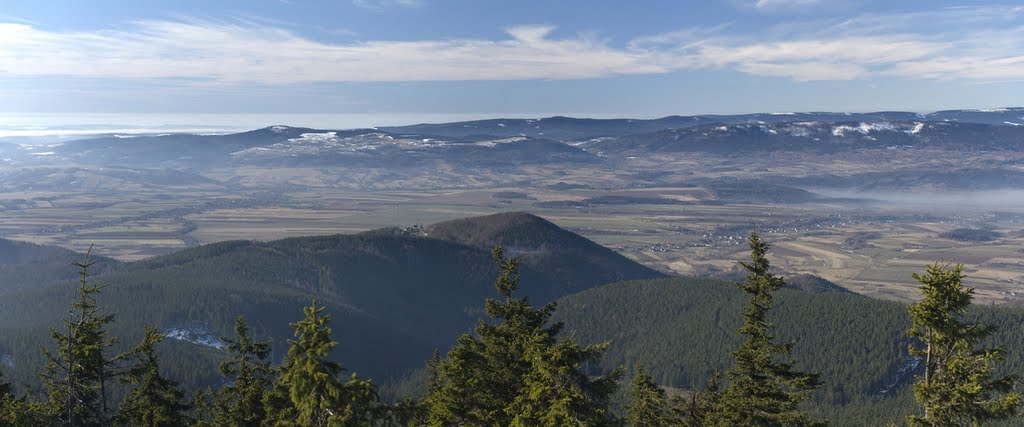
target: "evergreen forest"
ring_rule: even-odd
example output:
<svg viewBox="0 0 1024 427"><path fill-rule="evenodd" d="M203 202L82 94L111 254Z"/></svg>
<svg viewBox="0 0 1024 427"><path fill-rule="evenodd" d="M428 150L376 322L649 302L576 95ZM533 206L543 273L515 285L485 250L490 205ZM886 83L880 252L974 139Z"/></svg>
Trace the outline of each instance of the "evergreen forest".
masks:
<svg viewBox="0 0 1024 427"><path fill-rule="evenodd" d="M225 242L131 264L39 246L5 243L4 252L20 261L1 268L0 313L13 320L0 327L0 350L11 359L0 368L0 426L739 426L899 425L926 426L1020 425L1022 404L1018 376L1024 369L1023 311L977 305L961 265L948 263L929 264L908 280L917 285L921 297L910 305L865 298L820 280L797 279L792 285L771 266L770 243L754 232L747 238L749 258L737 261L743 276L735 280L666 277L540 219L519 213L442 223L429 229L386 229L359 235L288 239L275 242ZM30 284L33 274L16 264L46 271L53 285ZM73 266L57 268L54 259L72 255Z"/></svg>

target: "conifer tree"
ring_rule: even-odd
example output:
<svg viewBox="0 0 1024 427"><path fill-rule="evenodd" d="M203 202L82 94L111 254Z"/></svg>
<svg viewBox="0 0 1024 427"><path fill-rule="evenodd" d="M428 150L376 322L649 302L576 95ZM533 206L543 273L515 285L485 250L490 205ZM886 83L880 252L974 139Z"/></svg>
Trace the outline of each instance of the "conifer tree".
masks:
<svg viewBox="0 0 1024 427"><path fill-rule="evenodd" d="M213 401L217 395L211 387L206 387L195 391L192 404L193 412L192 410L193 427L209 427L214 426L217 414L217 408Z"/></svg>
<svg viewBox="0 0 1024 427"><path fill-rule="evenodd" d="M3 370L0 370L0 401L5 398L11 397L13 390L11 385L4 380Z"/></svg>
<svg viewBox="0 0 1024 427"><path fill-rule="evenodd" d="M739 262L748 273L747 280L738 287L751 296L743 312L743 324L738 330L746 339L734 353L734 366L727 372L728 384L719 397L715 407L706 415L706 424L713 426L802 426L819 424L798 408L799 403L807 398L812 390L820 385L818 375L796 371L790 356L791 344L773 344L772 327L767 318L767 313L773 306L773 293L784 284L783 279L770 273L770 264L766 257L768 244L762 241L757 233L751 233L749 240L751 263Z"/></svg>
<svg viewBox="0 0 1024 427"><path fill-rule="evenodd" d="M283 426L346 426L367 425L372 422L372 409L378 398L372 384L353 375L348 382L343 384L339 376L344 370L339 363L328 360L329 353L338 344L331 339L331 330L328 325L331 316L323 313L324 309L314 300L311 306L304 309L305 316L303 320L290 324L295 330L296 340L288 340L291 345L274 386L273 392L268 394L266 402L269 424Z"/></svg>
<svg viewBox="0 0 1024 427"><path fill-rule="evenodd" d="M78 300L70 305L69 318L64 321L64 330L51 329L51 335L56 345L56 351L43 350L47 363L42 377L48 392L51 411L56 417L55 423L69 426L106 425L111 417L107 400L108 388L117 375L115 364L122 356L108 357L111 347L116 344L116 339L107 335L106 326L114 321L115 316L100 309L95 299L103 287L91 283L89 269L94 263L89 260L91 247L81 262L74 263L80 270L79 275Z"/></svg>
<svg viewBox="0 0 1024 427"><path fill-rule="evenodd" d="M630 404L626 407L627 419L627 426L632 427L667 427L675 424L668 406L668 399L665 392L646 371L639 370L633 379L631 389Z"/></svg>
<svg viewBox="0 0 1024 427"><path fill-rule="evenodd" d="M235 332L236 338L221 338L228 344L227 349L232 357L219 365L220 373L229 381L218 392L214 400L214 425L249 427L260 426L265 417L263 401L272 381L272 368L266 360L270 352L270 341L253 341L244 318L239 316L236 320Z"/></svg>
<svg viewBox="0 0 1024 427"><path fill-rule="evenodd" d="M519 259L505 258L501 249L497 248L492 252L498 264L499 275L495 287L502 299L498 300L488 298L485 302L485 311L494 323L480 321L474 329L475 334L464 334L457 339L457 343L431 372L430 393L425 400L428 413L428 425L437 427L450 425L477 426L510 425L513 418L504 411L513 403L531 366L523 356L535 331L545 329L551 335L557 334L562 325L545 326L554 310L554 304L549 304L538 309L530 305L526 298L513 298L512 294L519 287Z"/></svg>
<svg viewBox="0 0 1024 427"><path fill-rule="evenodd" d="M8 412L14 404L13 390L10 384L5 382L3 378L3 372L0 368L0 425L8 424L8 419L9 417Z"/></svg>
<svg viewBox="0 0 1024 427"><path fill-rule="evenodd" d="M4 426L31 427L53 425L57 422L50 406L47 402L30 400L26 397L15 398L12 394L0 399L0 425Z"/></svg>
<svg viewBox="0 0 1024 427"><path fill-rule="evenodd" d="M440 380L441 368L443 361L438 350L435 348L430 359L428 360L426 365L427 379L427 396L431 395L439 391L442 385Z"/></svg>
<svg viewBox="0 0 1024 427"><path fill-rule="evenodd" d="M474 329L475 334L463 334L444 359L431 364L429 393L424 403L427 408L427 426L486 426L558 422L576 417L590 421L608 415L602 406L614 382L612 378L589 379L579 372L579 364L599 358L601 347L582 348L570 340L555 339L562 328L561 323L547 324L556 306L552 303L539 308L532 307L527 298L512 297L519 285L518 258L505 258L500 246L492 253L498 265L499 275L495 287L502 299L486 299L484 309L493 322L480 321Z"/></svg>
<svg viewBox="0 0 1024 427"><path fill-rule="evenodd" d="M353 372L343 386L344 396L342 404L338 409L338 414L332 425L347 427L365 426L381 424L386 417L388 408L378 405L379 399L376 387L371 381L359 377Z"/></svg>
<svg viewBox="0 0 1024 427"><path fill-rule="evenodd" d="M517 427L543 426L554 427L570 425L591 426L609 425L614 418L607 408L609 396L617 390L617 383L622 373L621 367L606 376L592 378L586 373L581 371L583 364L589 362L599 362L602 354L607 347L607 343L594 346L582 347L571 338L560 340L541 331L533 337L524 356L530 363L530 369L524 379L524 386L505 412L513 417L511 425Z"/></svg>
<svg viewBox="0 0 1024 427"><path fill-rule="evenodd" d="M421 401L417 399L406 398L392 404L384 406L378 406L379 410L375 412L375 426L384 426L405 427L422 425L426 419L426 409Z"/></svg>
<svg viewBox="0 0 1024 427"><path fill-rule="evenodd" d="M184 399L184 394L175 382L161 375L155 346L163 339L163 335L151 326L146 326L142 341L129 352L127 356L134 364L126 370L122 382L133 387L120 406L116 419L119 424L130 426L147 426L151 427L164 426L171 427L184 425L191 421L187 415L190 407Z"/></svg>
<svg viewBox="0 0 1024 427"><path fill-rule="evenodd" d="M705 386L703 390L698 390L694 379L694 389L690 395L685 400L680 397L673 398L670 405L675 412L677 417L680 421L680 425L690 427L702 427L707 425L708 414L715 410L721 402L720 377L720 372L716 371Z"/></svg>
<svg viewBox="0 0 1024 427"><path fill-rule="evenodd" d="M924 427L970 425L977 425L984 421L1005 419L1019 414L1023 402L1021 394L1015 390L1016 377L998 377L994 375L994 366L1005 359L1005 350L1001 348L977 348L979 342L996 331L993 326L967 322L963 319L973 298L974 288L962 286L962 265L951 267L937 263L929 265L924 275L912 275L920 284L923 300L908 307L913 326L907 333L922 342L924 349L911 346L910 353L924 361L924 372L914 385L914 395L923 407L923 415L907 417L910 425Z"/></svg>

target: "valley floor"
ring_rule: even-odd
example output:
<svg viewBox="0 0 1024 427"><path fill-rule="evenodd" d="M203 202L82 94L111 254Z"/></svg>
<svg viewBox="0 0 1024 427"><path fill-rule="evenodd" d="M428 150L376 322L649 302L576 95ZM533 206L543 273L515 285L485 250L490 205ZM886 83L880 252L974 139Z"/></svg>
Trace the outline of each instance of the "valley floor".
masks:
<svg viewBox="0 0 1024 427"><path fill-rule="evenodd" d="M866 201L846 197L799 203L718 201L702 187L661 185L614 190L578 188L567 182L562 186L519 186L407 191L358 191L308 187L285 193L254 192L236 193L201 187L185 189L142 188L127 192L99 191L87 196L49 192L11 192L0 194L5 207L0 220L1 237L82 250L95 243L97 253L125 260L136 260L204 243L238 239L270 240L284 237L358 232L381 227L421 225L462 217L506 211L530 211L649 266L668 273L691 275L722 275L733 271L746 248L744 238L750 231L760 230L773 245L773 262L788 274L811 273L835 282L855 292L884 299L907 300L918 294L911 273L934 261L964 262L969 283L978 287L978 303L1019 305L1024 299L1024 234L1019 231L1024 218L1024 209L1008 203L997 211L990 205L967 206L963 204L922 201L921 193L901 203L895 193L886 201ZM987 242L962 242L939 237L944 231L977 227L992 228L1002 236Z"/></svg>

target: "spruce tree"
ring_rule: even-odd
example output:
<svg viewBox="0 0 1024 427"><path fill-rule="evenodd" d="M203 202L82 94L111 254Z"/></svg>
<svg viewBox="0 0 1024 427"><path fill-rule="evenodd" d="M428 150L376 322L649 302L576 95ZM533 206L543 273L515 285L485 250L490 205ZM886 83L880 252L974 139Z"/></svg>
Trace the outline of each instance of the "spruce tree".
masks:
<svg viewBox="0 0 1024 427"><path fill-rule="evenodd" d="M129 352L127 358L134 364L126 370L122 382L133 387L121 404L116 419L119 424L129 426L169 427L185 425L191 421L187 415L190 407L177 383L161 375L155 346L163 339L163 335L151 326L146 326L142 341Z"/></svg>
<svg viewBox="0 0 1024 427"><path fill-rule="evenodd" d="M421 400L409 398L406 398L389 405L383 406L378 406L379 410L375 412L375 426L388 426L401 427L416 426L424 424L426 419L426 409Z"/></svg>
<svg viewBox="0 0 1024 427"><path fill-rule="evenodd" d="M962 265L954 266L936 263L929 266L924 275L914 274L924 298L919 302L908 306L913 326L907 333L922 342L924 349L911 346L910 352L924 362L924 372L914 385L914 395L923 408L923 414L908 417L909 425L922 427L972 425L977 425L984 421L1006 419L1019 414L1022 403L1022 395L1015 391L1016 377L998 377L994 375L995 365L1004 360L1005 350L1001 348L977 348L979 343L995 331L993 326L968 322L963 319L972 300L974 288L962 286Z"/></svg>
<svg viewBox="0 0 1024 427"><path fill-rule="evenodd" d="M706 416L707 426L802 426L818 424L797 407L820 383L817 374L803 373L795 370L793 362L790 357L791 344L775 344L771 332L772 326L767 317L767 313L773 306L773 292L783 286L784 281L770 272L770 264L766 257L768 244L762 241L757 233L751 233L749 240L751 263L739 262L748 273L746 281L738 286L751 297L743 312L743 324L738 330L746 339L734 353L734 366L727 372L728 384L717 399L716 406Z"/></svg>
<svg viewBox="0 0 1024 427"><path fill-rule="evenodd" d="M116 339L107 335L107 325L113 322L115 316L100 309L95 299L103 287L91 283L89 269L94 263L89 260L92 247L81 261L73 264L79 268L78 300L70 305L69 318L64 321L64 330L51 329L51 335L56 345L56 351L43 350L47 363L42 377L47 390L52 413L56 416L55 424L73 426L106 425L111 417L107 399L108 388L117 376L115 364L121 356L109 357L110 348L116 344Z"/></svg>
<svg viewBox="0 0 1024 427"><path fill-rule="evenodd" d="M13 390L12 386L4 380L3 370L0 368L0 402L4 399L12 396Z"/></svg>
<svg viewBox="0 0 1024 427"><path fill-rule="evenodd" d="M343 386L344 393L342 405L338 409L338 414L331 425L347 427L366 426L383 424L383 420L387 418L387 407L379 406L379 398L376 387L371 381L359 377L353 372Z"/></svg>
<svg viewBox="0 0 1024 427"><path fill-rule="evenodd" d="M52 411L52 407L47 402L30 400L26 397L15 398L14 396L10 395L0 399L0 426L31 427L53 425L59 425Z"/></svg>
<svg viewBox="0 0 1024 427"><path fill-rule="evenodd" d="M527 298L512 297L519 284L519 259L505 258L499 246L493 253L500 273L495 285L501 299L486 299L485 310L492 322L480 321L474 329L475 334L463 334L444 359L431 363L429 393L425 401L427 416L426 424L432 426L487 426L535 423L539 425L575 418L592 420L609 416L602 406L614 382L611 378L590 379L579 371L580 364L595 360L600 354L601 347L580 347L570 339L562 340L555 339L562 328L561 323L547 324L556 306L552 303L539 308L532 307Z"/></svg>
<svg viewBox="0 0 1024 427"><path fill-rule="evenodd" d="M502 300L488 298L485 302L485 311L493 323L480 321L474 329L475 335L467 333L459 337L456 344L431 372L430 392L425 401L428 413L428 425L441 427L451 425L478 426L510 425L513 418L504 412L514 401L530 368L529 362L523 358L535 330L547 328L552 335L557 334L561 325L545 326L555 308L551 303L538 309L530 305L526 298L513 298L512 294L518 288L519 276L518 270L519 260L515 258L504 258L502 250L496 247L493 254L498 264L499 274L495 286Z"/></svg>
<svg viewBox="0 0 1024 427"><path fill-rule="evenodd" d="M512 426L519 427L541 426L554 427L570 425L589 426L609 425L615 418L607 409L609 396L617 390L617 382L622 373L621 367L606 376L593 378L581 370L585 363L597 363L608 344L584 347L575 342L572 338L560 340L540 330L533 338L524 356L530 363L530 369L524 379L524 385L511 405L506 409L506 413L512 416Z"/></svg>
<svg viewBox="0 0 1024 427"><path fill-rule="evenodd" d="M681 426L694 427L702 427L709 424L707 421L708 415L720 405L721 401L720 379L721 373L716 371L705 386L703 390L698 390L695 379L693 382L694 386L690 395L685 399L679 396L673 398L670 405L675 412Z"/></svg>
<svg viewBox="0 0 1024 427"><path fill-rule="evenodd" d="M217 394L211 387L205 387L195 391L193 398L192 407L193 427L213 427L217 417L217 408L214 402Z"/></svg>
<svg viewBox="0 0 1024 427"><path fill-rule="evenodd" d="M221 338L228 344L227 349L232 357L219 365L220 371L227 381L214 398L214 425L249 427L260 426L265 417L263 399L271 384L273 370L266 360L270 352L270 340L256 341L251 337L244 317L237 317L235 329L236 338Z"/></svg>
<svg viewBox="0 0 1024 427"><path fill-rule="evenodd" d="M337 343L332 341L329 323L331 316L323 313L324 309L314 300L311 306L304 309L305 318L290 325L295 329L296 340L289 340L291 346L280 370L272 393L268 394L266 401L268 424L283 426L348 426L367 425L372 422L372 409L377 400L376 391L372 384L353 375L344 385L339 377L344 370L339 363L329 360L328 356Z"/></svg>
<svg viewBox="0 0 1024 427"><path fill-rule="evenodd" d="M628 427L666 427L677 424L673 420L668 403L668 399L665 392L646 371L640 370L636 374L632 382L630 401L626 409Z"/></svg>
<svg viewBox="0 0 1024 427"><path fill-rule="evenodd" d="M3 378L3 370L0 368L0 425L8 424L9 412L14 403L13 390L10 384L5 382Z"/></svg>

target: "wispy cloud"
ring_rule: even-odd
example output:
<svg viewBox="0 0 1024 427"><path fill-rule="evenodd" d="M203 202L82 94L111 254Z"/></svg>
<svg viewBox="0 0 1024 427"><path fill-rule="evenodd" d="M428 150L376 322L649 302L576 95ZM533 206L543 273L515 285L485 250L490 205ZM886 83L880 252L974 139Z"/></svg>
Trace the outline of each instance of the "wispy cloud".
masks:
<svg viewBox="0 0 1024 427"><path fill-rule="evenodd" d="M788 77L798 80L852 80L890 71L895 65L910 62L924 61L943 50L943 44L903 35L884 36L845 36L821 39L800 39L769 42L742 42L726 40L707 40L695 45L692 54L696 63L706 66L722 68L735 68L748 74Z"/></svg>
<svg viewBox="0 0 1024 427"><path fill-rule="evenodd" d="M756 0L754 3L754 7L761 9L783 7L806 6L815 4L820 2L820 0Z"/></svg>
<svg viewBox="0 0 1024 427"><path fill-rule="evenodd" d="M418 7L423 5L423 0L352 0L353 5L363 8L377 10L392 7Z"/></svg>
<svg viewBox="0 0 1024 427"><path fill-rule="evenodd" d="M620 74L669 72L647 54L608 47L584 38L554 39L548 37L551 27L522 26L507 29L508 38L499 40L467 39L412 41L372 41L339 45L317 42L280 28L237 23L144 21L129 31L104 31L85 33L54 33L23 24L0 24L0 72L12 75L61 75L140 78L198 78L232 82L245 81L274 84L325 81L434 81L459 80L574 79Z"/></svg>
<svg viewBox="0 0 1024 427"><path fill-rule="evenodd" d="M136 78L142 79L165 78L231 83L253 82L267 84L329 82L578 79L634 74L654 74L696 69L729 69L756 75L785 77L797 80L848 80L883 76L974 81L1024 79L1024 27L1018 19L1020 7L952 9L880 16L863 15L840 21L790 23L753 35L729 25L706 28L692 28L635 38L620 46L586 35L559 36L551 26L519 26L506 29L506 37L407 41L376 40L338 44L316 41L274 23L253 21L140 21L124 29L81 32L46 31L30 23L0 23L0 76L58 76Z"/></svg>

